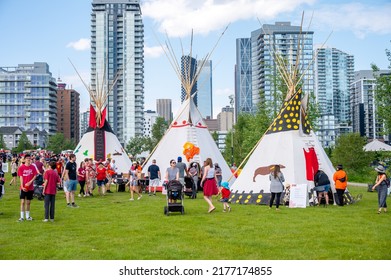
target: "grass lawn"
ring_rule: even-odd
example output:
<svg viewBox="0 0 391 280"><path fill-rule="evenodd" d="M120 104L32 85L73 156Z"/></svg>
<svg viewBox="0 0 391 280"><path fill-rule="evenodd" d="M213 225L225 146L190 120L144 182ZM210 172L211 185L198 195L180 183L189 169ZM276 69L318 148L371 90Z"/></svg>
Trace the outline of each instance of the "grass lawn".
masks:
<svg viewBox="0 0 391 280"><path fill-rule="evenodd" d="M280 213L263 205L232 205L232 213L222 213L222 203L215 202L216 210L212 214L207 213L208 208L200 193L196 200L184 198L185 214L173 213L166 217L162 211L167 201L163 195L152 196L144 195L141 200L129 201L129 192L108 194L104 197L75 198L80 208L67 208L63 191L57 193L55 223L42 223L44 212L43 201L32 200L31 213L33 221L18 222L20 205L17 186L9 186L9 174L7 174L6 193L0 203L0 253L1 260L126 260L264 260L391 260L391 213L377 215L377 193L368 193L364 187L350 187L350 192L355 196L359 193L363 193L363 199L358 203L343 207L309 207L305 209L290 209L283 206Z"/></svg>

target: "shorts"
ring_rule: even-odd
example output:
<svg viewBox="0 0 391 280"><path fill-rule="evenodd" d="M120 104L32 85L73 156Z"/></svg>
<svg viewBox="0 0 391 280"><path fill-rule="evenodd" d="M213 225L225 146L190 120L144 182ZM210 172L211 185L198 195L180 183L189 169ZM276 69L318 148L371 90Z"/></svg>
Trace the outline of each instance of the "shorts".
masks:
<svg viewBox="0 0 391 280"><path fill-rule="evenodd" d="M222 202L228 202L229 198L223 198L219 201Z"/></svg>
<svg viewBox="0 0 391 280"><path fill-rule="evenodd" d="M160 182L160 180L161 179L158 178L150 180L149 185L149 186L153 186L156 187L154 186L159 186Z"/></svg>
<svg viewBox="0 0 391 280"><path fill-rule="evenodd" d="M76 191L78 181L76 180L69 180L67 181L67 185L66 187L68 192Z"/></svg>
<svg viewBox="0 0 391 280"><path fill-rule="evenodd" d="M105 185L107 180L108 179L103 179L105 180L97 180L97 183L98 187L101 187Z"/></svg>
<svg viewBox="0 0 391 280"><path fill-rule="evenodd" d="M324 192L328 192L330 189L330 185L328 184L329 185L325 185L323 186L325 190L324 191Z"/></svg>
<svg viewBox="0 0 391 280"><path fill-rule="evenodd" d="M34 191L32 189L30 192L30 190L26 192L22 190L20 190L20 199L32 200L33 198Z"/></svg>
<svg viewBox="0 0 391 280"><path fill-rule="evenodd" d="M12 173L12 177L17 177L17 172L13 172L15 173Z"/></svg>

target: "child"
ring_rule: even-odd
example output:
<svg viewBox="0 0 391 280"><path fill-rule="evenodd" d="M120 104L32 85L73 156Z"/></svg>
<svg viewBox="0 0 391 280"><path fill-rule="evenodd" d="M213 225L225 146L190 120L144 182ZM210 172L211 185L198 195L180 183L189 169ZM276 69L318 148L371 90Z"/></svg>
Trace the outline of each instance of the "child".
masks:
<svg viewBox="0 0 391 280"><path fill-rule="evenodd" d="M228 203L229 197L231 193L228 182L223 182L224 183L221 183L222 188L221 189L222 200L221 198L220 202L223 202L223 212L230 212L231 210L231 208Z"/></svg>

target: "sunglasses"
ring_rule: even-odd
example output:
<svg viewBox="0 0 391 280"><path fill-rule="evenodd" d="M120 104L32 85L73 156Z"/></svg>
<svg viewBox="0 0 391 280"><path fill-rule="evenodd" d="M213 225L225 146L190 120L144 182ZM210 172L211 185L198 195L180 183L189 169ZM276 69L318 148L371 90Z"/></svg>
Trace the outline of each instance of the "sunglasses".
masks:
<svg viewBox="0 0 391 280"><path fill-rule="evenodd" d="M176 164L176 162L171 162L171 164Z"/></svg>

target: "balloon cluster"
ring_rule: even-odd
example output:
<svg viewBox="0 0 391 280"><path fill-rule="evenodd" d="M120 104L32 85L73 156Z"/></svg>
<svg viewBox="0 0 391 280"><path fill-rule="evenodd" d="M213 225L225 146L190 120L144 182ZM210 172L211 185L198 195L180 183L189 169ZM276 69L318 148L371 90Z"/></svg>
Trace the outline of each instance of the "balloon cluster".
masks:
<svg viewBox="0 0 391 280"><path fill-rule="evenodd" d="M194 156L199 154L200 150L199 147L198 147L193 144L189 142L186 142L183 146L184 150L183 151L183 155L186 157L187 161L190 161Z"/></svg>

